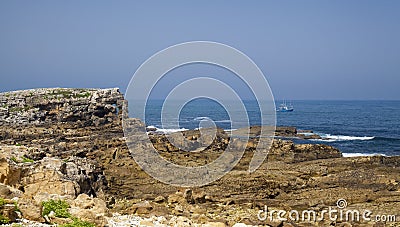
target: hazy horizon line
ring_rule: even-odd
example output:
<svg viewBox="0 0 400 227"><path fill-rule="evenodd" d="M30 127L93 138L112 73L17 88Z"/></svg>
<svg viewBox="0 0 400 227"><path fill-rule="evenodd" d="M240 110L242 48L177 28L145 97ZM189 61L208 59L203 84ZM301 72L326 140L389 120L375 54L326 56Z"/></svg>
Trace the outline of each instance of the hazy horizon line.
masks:
<svg viewBox="0 0 400 227"><path fill-rule="evenodd" d="M400 97L399 99L375 98L335 98L319 99L315 99L299 98L301 99L293 98L276 98L273 100L278 101L331 101L400 101ZM16 89L0 90L0 93L6 93L8 92L19 91L37 89L49 89L53 88L70 89L98 89L117 88L125 97L125 89L121 91L121 88L117 86L97 87L71 87L53 86L49 87L43 86L44 87L26 88ZM149 100L153 101L153 100L157 101L158 100L166 100L163 98L151 98L147 100ZM244 98L243 101L253 101L257 99L249 98ZM223 99L221 100L228 101L236 101L233 99L226 98L228 99ZM261 99L258 101L269 101L267 100ZM184 100L177 99L177 101L182 101Z"/></svg>

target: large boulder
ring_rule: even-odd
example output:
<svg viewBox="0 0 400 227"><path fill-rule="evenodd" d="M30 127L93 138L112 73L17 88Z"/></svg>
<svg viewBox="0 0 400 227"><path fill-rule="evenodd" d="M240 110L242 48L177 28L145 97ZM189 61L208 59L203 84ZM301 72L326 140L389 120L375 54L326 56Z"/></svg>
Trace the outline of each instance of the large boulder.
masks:
<svg viewBox="0 0 400 227"><path fill-rule="evenodd" d="M109 212L105 202L99 198L95 198L91 197L86 194L80 194L76 199L72 201L71 206L69 210L72 216L76 217L84 221L94 223L98 226L103 226L107 223L106 216L109 216Z"/></svg>
<svg viewBox="0 0 400 227"><path fill-rule="evenodd" d="M63 160L55 157L45 157L37 161L27 158L29 149L23 146L0 146L0 183L21 189L24 193L24 197L31 198L40 193L45 193L65 195L75 198L78 194L83 193L94 195L101 191L101 187L106 184L102 171L97 166L96 162L85 158L75 157L71 157L67 160Z"/></svg>

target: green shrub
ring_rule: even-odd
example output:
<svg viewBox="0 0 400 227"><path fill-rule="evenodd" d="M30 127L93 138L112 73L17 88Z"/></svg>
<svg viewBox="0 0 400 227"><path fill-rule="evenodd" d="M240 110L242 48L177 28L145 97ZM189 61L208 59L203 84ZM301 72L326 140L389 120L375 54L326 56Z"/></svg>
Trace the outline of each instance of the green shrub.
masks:
<svg viewBox="0 0 400 227"><path fill-rule="evenodd" d="M95 224L89 222L83 221L78 218L72 216L68 211L68 209L70 206L66 201L62 200L51 200L43 202L42 203L43 208L42 215L43 216L50 214L52 211L54 212L56 217L63 218L70 218L74 221L71 223L59 225L59 227L95 227Z"/></svg>
<svg viewBox="0 0 400 227"><path fill-rule="evenodd" d="M42 212L42 216L44 216L48 215L52 211L54 212L56 217L63 218L67 218L71 217L71 215L68 211L68 209L70 206L66 201L60 200L48 200L50 201L46 201L42 202L43 211Z"/></svg>

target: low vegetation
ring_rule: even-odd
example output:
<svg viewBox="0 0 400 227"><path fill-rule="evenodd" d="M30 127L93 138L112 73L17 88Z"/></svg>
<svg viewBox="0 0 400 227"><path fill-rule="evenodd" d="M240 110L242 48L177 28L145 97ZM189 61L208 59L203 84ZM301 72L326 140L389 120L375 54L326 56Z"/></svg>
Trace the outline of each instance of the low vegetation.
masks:
<svg viewBox="0 0 400 227"><path fill-rule="evenodd" d="M0 207L1 207L6 204L6 201L2 198L0 198Z"/></svg>
<svg viewBox="0 0 400 227"><path fill-rule="evenodd" d="M67 218L71 217L71 215L68 211L68 209L70 206L66 201L62 200L48 200L50 201L46 201L42 202L43 211L42 212L42 216L46 216L50 214L52 212L54 212L55 216L56 217L63 218Z"/></svg>
<svg viewBox="0 0 400 227"><path fill-rule="evenodd" d="M22 112L27 111L33 108L30 106L25 106L23 107L13 107L9 108L9 112L11 113L16 112Z"/></svg>
<svg viewBox="0 0 400 227"><path fill-rule="evenodd" d="M0 214L0 224L7 224L11 221L6 217L4 217L4 216ZM6 204L8 203L4 200L6 199L0 198L0 207L1 207Z"/></svg>
<svg viewBox="0 0 400 227"><path fill-rule="evenodd" d="M96 226L92 223L80 220L79 218L74 217L68 212L68 208L70 208L70 206L66 201L62 200L48 200L50 201L46 201L42 202L43 211L42 212L42 216L46 216L50 214L52 212L54 212L55 217L62 218L68 218L72 219L73 222L71 223L59 225L61 227L94 227Z"/></svg>
<svg viewBox="0 0 400 227"><path fill-rule="evenodd" d="M6 217L4 217L4 216L0 214L0 224L9 224L10 220Z"/></svg>
<svg viewBox="0 0 400 227"><path fill-rule="evenodd" d="M22 158L17 159L16 157L12 157L10 158L13 162L18 163L32 163L35 161L31 159L24 156L20 157Z"/></svg>
<svg viewBox="0 0 400 227"><path fill-rule="evenodd" d="M95 227L95 225L94 224L89 222L83 221L77 218L72 218L73 222L71 223L60 225L60 227Z"/></svg>
<svg viewBox="0 0 400 227"><path fill-rule="evenodd" d="M25 163L31 163L35 161L24 156L22 158L22 162Z"/></svg>
<svg viewBox="0 0 400 227"><path fill-rule="evenodd" d="M57 89L53 91L51 95L54 96L58 96L58 99L61 95L64 98L87 98L91 96L91 93L82 89L81 88L80 93L75 93L71 90L65 89Z"/></svg>

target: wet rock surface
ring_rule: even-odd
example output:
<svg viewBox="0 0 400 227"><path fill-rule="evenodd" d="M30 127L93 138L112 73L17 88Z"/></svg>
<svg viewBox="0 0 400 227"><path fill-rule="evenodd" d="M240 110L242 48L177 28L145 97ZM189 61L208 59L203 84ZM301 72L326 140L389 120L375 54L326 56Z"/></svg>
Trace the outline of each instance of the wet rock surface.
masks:
<svg viewBox="0 0 400 227"><path fill-rule="evenodd" d="M259 220L256 214L267 206L269 210L280 209L288 211L294 209L300 211L309 209L317 211L336 206L337 199L346 199L349 208L370 210L375 214L393 214L400 218L400 158L379 156L344 158L338 150L330 146L314 144L296 144L287 140L274 140L266 160L256 172L249 173L248 168L257 143L257 127L252 130L253 138L238 146L247 147L244 156L233 170L217 181L203 187L182 188L164 184L152 178L137 165L126 144L121 122L123 97L116 89L93 90L67 90L46 101L42 96L51 93L55 89L5 93L0 94L0 102L9 106L1 110L0 123L0 195L7 203L0 207L1 213L11 221L21 218L42 222L47 222L42 213L44 201L61 199L68 202L70 214L84 221L88 221L100 226L106 225L125 226L130 223L134 226L245 226L253 225L282 226L378 226L391 223L331 221L327 218L322 221L302 222ZM218 158L229 143L235 140L222 130L218 130L216 138L202 138L209 145L200 152L187 152L173 146L164 135L148 133L152 144L164 158L181 165L192 166L204 165ZM182 132L187 146L196 146L196 142L201 136L198 131ZM144 124L135 118L124 121L133 130L145 130ZM67 107L54 114L55 107L40 110L40 105L51 106L51 102ZM294 128L281 129L288 135L294 133ZM20 113L9 111L21 105ZM18 210L10 208L14 202L18 204ZM33 106L36 111L31 108L23 108L24 104ZM53 221L63 221L53 217ZM137 149L147 150L142 146Z"/></svg>

